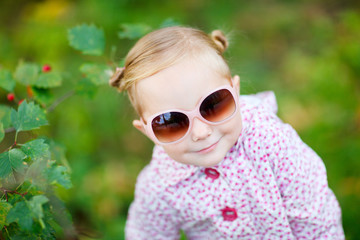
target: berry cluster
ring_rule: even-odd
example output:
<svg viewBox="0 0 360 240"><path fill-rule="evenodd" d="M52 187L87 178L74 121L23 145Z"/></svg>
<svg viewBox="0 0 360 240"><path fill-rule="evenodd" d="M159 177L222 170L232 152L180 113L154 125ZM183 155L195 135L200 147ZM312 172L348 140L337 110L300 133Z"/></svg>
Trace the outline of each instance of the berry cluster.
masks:
<svg viewBox="0 0 360 240"><path fill-rule="evenodd" d="M42 68L42 72L46 73L51 71L51 66L48 64L44 64ZM8 101L12 102L12 101L16 100L15 98L15 94L13 93L8 93L7 96ZM33 95L30 85L29 87L28 85L27 90L29 97L32 97ZM19 100L18 104L20 105L24 100L25 99L20 99L22 100Z"/></svg>

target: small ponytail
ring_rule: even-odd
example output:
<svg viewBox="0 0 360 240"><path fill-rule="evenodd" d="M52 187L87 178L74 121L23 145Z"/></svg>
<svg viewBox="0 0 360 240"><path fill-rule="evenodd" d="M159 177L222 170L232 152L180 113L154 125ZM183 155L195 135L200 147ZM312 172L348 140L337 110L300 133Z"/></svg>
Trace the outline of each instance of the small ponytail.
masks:
<svg viewBox="0 0 360 240"><path fill-rule="evenodd" d="M227 49L229 44L227 39L223 33L222 31L218 30L213 30L210 36L211 38L214 42L218 48L218 50L222 53Z"/></svg>
<svg viewBox="0 0 360 240"><path fill-rule="evenodd" d="M118 90L122 90L120 89L121 81L121 80L124 76L124 72L125 68L124 67L122 68L116 68L116 70L114 74L112 76L109 81L109 85L118 89Z"/></svg>

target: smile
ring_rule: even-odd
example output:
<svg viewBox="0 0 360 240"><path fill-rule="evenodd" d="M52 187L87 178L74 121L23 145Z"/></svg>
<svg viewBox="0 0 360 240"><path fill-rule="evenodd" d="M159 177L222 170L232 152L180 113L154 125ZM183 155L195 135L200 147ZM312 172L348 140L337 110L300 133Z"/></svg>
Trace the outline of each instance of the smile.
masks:
<svg viewBox="0 0 360 240"><path fill-rule="evenodd" d="M217 145L219 142L218 140L217 142L216 142L210 146L205 148L198 151L196 152L203 154L210 152L215 149Z"/></svg>

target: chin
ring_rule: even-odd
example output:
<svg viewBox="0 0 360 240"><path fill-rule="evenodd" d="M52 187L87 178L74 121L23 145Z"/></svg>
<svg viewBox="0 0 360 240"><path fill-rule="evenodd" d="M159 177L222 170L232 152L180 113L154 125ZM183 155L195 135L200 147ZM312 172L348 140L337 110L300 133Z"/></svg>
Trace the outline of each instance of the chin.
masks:
<svg viewBox="0 0 360 240"><path fill-rule="evenodd" d="M209 159L204 159L200 160L199 164L197 164L198 166L205 167L213 167L220 163L224 158L225 156L224 154L224 157L220 157L216 156L213 157L209 156Z"/></svg>
<svg viewBox="0 0 360 240"><path fill-rule="evenodd" d="M210 168L215 166L221 162L222 161L217 161L215 162L201 165L201 167Z"/></svg>

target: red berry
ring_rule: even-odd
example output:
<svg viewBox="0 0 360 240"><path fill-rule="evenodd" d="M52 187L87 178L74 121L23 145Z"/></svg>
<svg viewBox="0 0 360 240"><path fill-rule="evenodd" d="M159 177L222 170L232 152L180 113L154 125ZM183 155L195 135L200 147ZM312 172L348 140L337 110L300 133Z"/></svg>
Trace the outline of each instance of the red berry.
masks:
<svg viewBox="0 0 360 240"><path fill-rule="evenodd" d="M51 71L51 66L47 64L45 64L44 66L43 64L42 70L43 72L47 72Z"/></svg>
<svg viewBox="0 0 360 240"><path fill-rule="evenodd" d="M23 99L19 101L18 104L19 105L25 100Z"/></svg>
<svg viewBox="0 0 360 240"><path fill-rule="evenodd" d="M16 96L12 93L10 93L7 95L7 99L10 101L13 101L15 97Z"/></svg>

